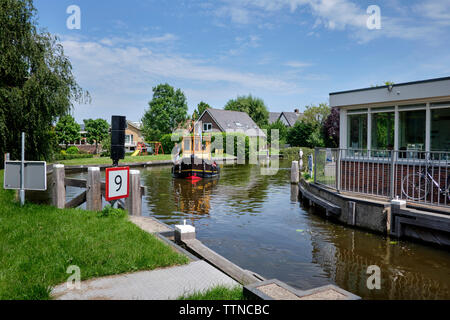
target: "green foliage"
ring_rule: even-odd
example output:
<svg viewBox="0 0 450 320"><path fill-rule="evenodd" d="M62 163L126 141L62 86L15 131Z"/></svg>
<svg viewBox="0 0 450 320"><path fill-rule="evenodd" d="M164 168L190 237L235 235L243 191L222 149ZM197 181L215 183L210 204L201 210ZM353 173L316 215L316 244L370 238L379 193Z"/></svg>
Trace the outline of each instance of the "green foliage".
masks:
<svg viewBox="0 0 450 320"><path fill-rule="evenodd" d="M68 144L77 140L81 139L80 130L80 126L71 115L65 115L61 117L57 123L55 130L58 142L61 144L65 144L67 149Z"/></svg>
<svg viewBox="0 0 450 320"><path fill-rule="evenodd" d="M71 160L74 159L92 159L94 156L91 154L67 154L63 149L60 154L55 154L53 157L53 161Z"/></svg>
<svg viewBox="0 0 450 320"><path fill-rule="evenodd" d="M111 148L111 136L108 134L106 138L102 140L102 149L101 156L108 157L110 156Z"/></svg>
<svg viewBox="0 0 450 320"><path fill-rule="evenodd" d="M99 118L100 119L94 119L96 120L90 119L84 120L85 128L86 133L87 131L87 141L92 145L95 141L96 149L96 154L98 154L98 144L100 143L109 136L109 127L110 127L107 121Z"/></svg>
<svg viewBox="0 0 450 320"><path fill-rule="evenodd" d="M102 211L98 212L97 216L103 218L107 217L118 218L124 218L127 216L127 212L124 210L116 208L114 208L110 205L106 205L103 209Z"/></svg>
<svg viewBox="0 0 450 320"><path fill-rule="evenodd" d="M210 105L202 101L202 102L199 103L196 110L195 110L193 114L192 119L196 121L202 115L206 109L210 109L211 108Z"/></svg>
<svg viewBox="0 0 450 320"><path fill-rule="evenodd" d="M66 150L67 155L68 154L74 155L79 154L79 150L76 146L72 146L70 147Z"/></svg>
<svg viewBox="0 0 450 320"><path fill-rule="evenodd" d="M268 143L272 144L272 131L270 130L278 130L279 140L278 138L279 146L280 148L286 144L289 130L288 129L280 120L277 120L277 121L271 124L265 126L261 129L267 129L267 139Z"/></svg>
<svg viewBox="0 0 450 320"><path fill-rule="evenodd" d="M310 155L314 155L314 149L309 148L305 147L290 147L292 148L288 148L282 149L280 151L280 155L282 155L284 160L285 159L295 161L299 161L299 152L301 148L303 152L303 158L302 156L304 170L302 171L307 171L308 162L308 158Z"/></svg>
<svg viewBox="0 0 450 320"><path fill-rule="evenodd" d="M173 87L166 83L167 84L160 84L153 88L153 97L149 104L149 109L146 111L142 120L143 124L143 133L147 141L159 141L164 134L172 133L177 127L180 124L187 120L187 112L188 108L185 95L180 89L175 90Z"/></svg>
<svg viewBox="0 0 450 320"><path fill-rule="evenodd" d="M267 108L263 100L259 98L255 98L250 95L246 96L240 96L235 99L229 100L225 106L224 110L230 110L235 111L246 112L260 128L268 125L269 113Z"/></svg>
<svg viewBox="0 0 450 320"><path fill-rule="evenodd" d="M54 207L27 203L22 207L13 202L14 193L0 185L0 242L1 246L0 267L0 300L50 299L50 288L67 281L68 275L65 270L72 264L80 267L82 280L142 270L150 270L188 263L188 258L176 252L169 246L124 218L100 218L97 213L79 209L67 209L61 210ZM0 180L3 180L3 171L0 171Z"/></svg>
<svg viewBox="0 0 450 320"><path fill-rule="evenodd" d="M178 300L246 300L243 293L243 288L240 286L236 286L231 288L224 286L218 286L203 292L196 292L187 296L183 296L178 298Z"/></svg>
<svg viewBox="0 0 450 320"><path fill-rule="evenodd" d="M26 149L27 159L32 160L51 159L54 143L54 136L50 130L57 118L67 114L70 110L74 101L82 102L89 101L89 95L78 86L72 73L72 66L57 38L48 33L38 31L36 19L36 11L31 0L2 0L0 6L0 135L0 155L10 151L12 158L20 158L20 150L21 132L26 132Z"/></svg>
<svg viewBox="0 0 450 320"><path fill-rule="evenodd" d="M181 137L175 138L175 141L172 141L172 136L179 136L175 133L173 134L169 134L163 135L160 139L160 141L166 154L171 154L172 151L176 143L181 141Z"/></svg>

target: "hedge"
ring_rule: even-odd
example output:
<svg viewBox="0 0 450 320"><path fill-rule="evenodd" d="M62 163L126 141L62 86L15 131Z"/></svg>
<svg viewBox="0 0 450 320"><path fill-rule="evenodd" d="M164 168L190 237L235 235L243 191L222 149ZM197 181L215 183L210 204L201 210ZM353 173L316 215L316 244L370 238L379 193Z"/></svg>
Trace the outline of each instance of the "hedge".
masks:
<svg viewBox="0 0 450 320"><path fill-rule="evenodd" d="M92 158L95 156L91 154L55 154L53 158L55 158L52 160L57 161L66 160L77 159Z"/></svg>
<svg viewBox="0 0 450 320"><path fill-rule="evenodd" d="M280 150L280 155L282 155L284 159L293 160L298 160L299 158L299 150L302 149L303 153L303 167L306 169L303 171L306 171L308 164L308 159L309 155L313 155L314 157L314 149L312 149L305 147L293 147L289 148L285 148Z"/></svg>

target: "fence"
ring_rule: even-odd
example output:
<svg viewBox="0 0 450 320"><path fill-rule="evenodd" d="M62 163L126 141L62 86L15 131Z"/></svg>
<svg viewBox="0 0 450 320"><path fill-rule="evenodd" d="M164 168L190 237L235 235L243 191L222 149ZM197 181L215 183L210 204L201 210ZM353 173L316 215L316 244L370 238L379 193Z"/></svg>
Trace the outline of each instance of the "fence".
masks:
<svg viewBox="0 0 450 320"><path fill-rule="evenodd" d="M81 179L66 178L64 165L57 164L53 166L52 200L52 204L59 208L76 208L86 202L86 209L93 211L102 211L102 199L105 195L105 182L101 182L101 176L100 169L96 167L89 167L87 180ZM123 202L119 200L118 204L120 208L127 209L129 214L140 216L142 213L142 197L145 192L145 188L140 185L140 171L130 170L129 197ZM86 190L71 200L66 202L66 186L81 188Z"/></svg>
<svg viewBox="0 0 450 320"><path fill-rule="evenodd" d="M450 176L450 152L426 152L414 150L370 150L348 149L330 149L316 148L314 160L314 179L315 183L340 191L391 198L398 198L413 202L446 207L450 206L449 192Z"/></svg>

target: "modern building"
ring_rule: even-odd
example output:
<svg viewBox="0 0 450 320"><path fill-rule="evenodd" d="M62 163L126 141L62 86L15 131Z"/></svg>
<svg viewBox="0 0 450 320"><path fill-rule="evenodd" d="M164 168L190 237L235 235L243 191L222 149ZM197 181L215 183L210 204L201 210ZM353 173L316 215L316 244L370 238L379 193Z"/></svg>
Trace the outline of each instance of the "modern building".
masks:
<svg viewBox="0 0 450 320"><path fill-rule="evenodd" d="M330 106L340 108L340 149L377 150L439 151L450 151L450 77L427 80L354 90L330 93Z"/></svg>
<svg viewBox="0 0 450 320"><path fill-rule="evenodd" d="M330 106L340 108L340 150L336 156L337 161L336 172L337 177L336 185L340 190L382 196L393 198L397 197L411 201L417 201L428 204L450 206L450 199L446 192L450 183L450 77L446 77L384 86L330 93ZM331 160L326 166L332 166L335 160Z"/></svg>
<svg viewBox="0 0 450 320"><path fill-rule="evenodd" d="M243 112L215 109L210 108L204 111L204 113L200 116L198 121L202 121L203 130L204 133L213 132L241 131L247 133L248 136L255 137L267 137L264 133L254 121L250 117L247 113Z"/></svg>

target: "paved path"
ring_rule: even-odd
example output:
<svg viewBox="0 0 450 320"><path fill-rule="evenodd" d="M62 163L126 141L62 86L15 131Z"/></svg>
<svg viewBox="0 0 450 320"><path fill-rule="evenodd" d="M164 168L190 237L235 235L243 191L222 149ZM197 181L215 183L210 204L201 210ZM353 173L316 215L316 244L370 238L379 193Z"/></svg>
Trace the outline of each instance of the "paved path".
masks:
<svg viewBox="0 0 450 320"><path fill-rule="evenodd" d="M119 275L89 280L82 282L80 290L68 290L66 283L59 285L52 291L52 295L55 299L64 300L167 300L176 299L184 295L202 291L212 288L218 285L224 285L229 287L233 287L239 284L235 281L217 269L213 267L204 261L196 261L186 265L148 271L137 272L131 274Z"/></svg>

